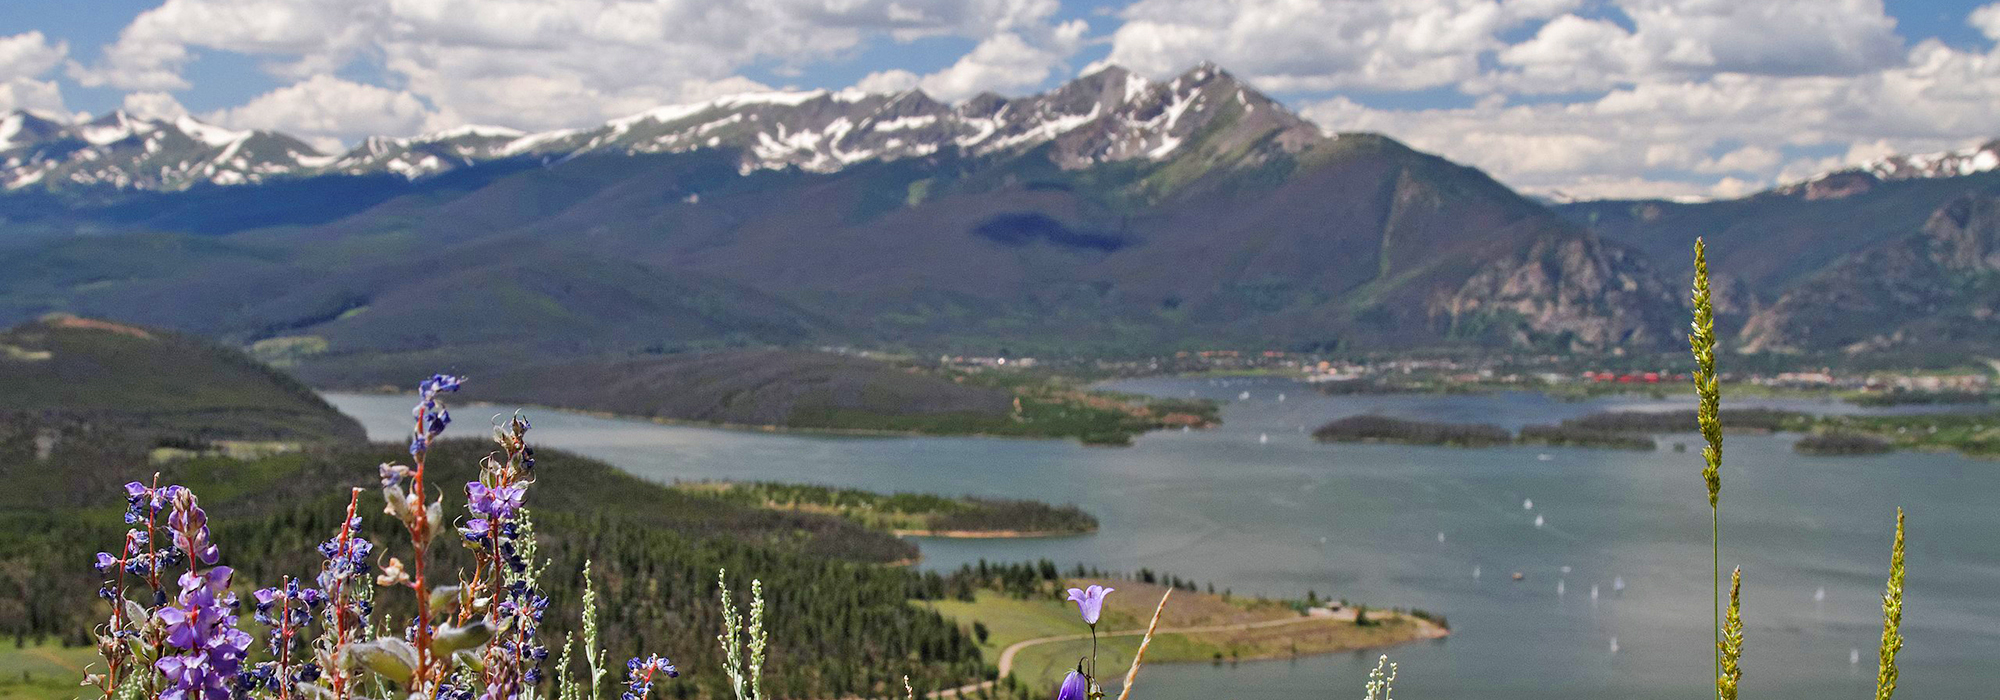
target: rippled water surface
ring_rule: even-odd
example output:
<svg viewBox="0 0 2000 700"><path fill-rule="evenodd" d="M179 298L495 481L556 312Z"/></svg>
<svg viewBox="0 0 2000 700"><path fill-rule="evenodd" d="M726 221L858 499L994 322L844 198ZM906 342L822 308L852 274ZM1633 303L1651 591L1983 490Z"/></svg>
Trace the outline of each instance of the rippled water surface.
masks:
<svg viewBox="0 0 2000 700"><path fill-rule="evenodd" d="M1482 450L1403 446L1316 444L1305 433L1328 419L1358 413L1498 423L1511 428L1611 408L1686 408L1692 402L1616 399L1570 404L1534 395L1328 397L1290 380L1147 379L1114 384L1120 390L1229 400L1220 429L1145 435L1131 448L1088 448L1066 442L963 438L847 438L679 427L537 410L535 437L658 480L719 478L811 482L875 489L1019 497L1078 504L1101 518L1098 534L1051 540L923 540L926 567L952 568L969 561L1047 558L1124 571L1148 566L1244 593L1302 595L1307 589L1376 606L1416 606L1449 615L1454 636L1390 651L1403 666L1397 695L1408 698L1688 698L1710 692L1708 517L1694 435L1665 436L1657 453L1525 447ZM1839 458L1799 456L1788 448L1795 436L1729 436L1724 481L1724 566L1744 567L1747 634L1745 698L1862 697L1871 690L1894 508L1910 512L1902 692L1910 697L1993 697L2000 684L2000 463L1921 453ZM1140 681L1145 698L1162 700L1337 698L1359 692L1373 654L1347 654L1222 666L1154 666ZM407 427L407 398L335 394L328 399L364 422L375 439L400 440ZM1762 401L1754 404L1853 412L1841 405ZM482 411L464 406L462 424Z"/></svg>

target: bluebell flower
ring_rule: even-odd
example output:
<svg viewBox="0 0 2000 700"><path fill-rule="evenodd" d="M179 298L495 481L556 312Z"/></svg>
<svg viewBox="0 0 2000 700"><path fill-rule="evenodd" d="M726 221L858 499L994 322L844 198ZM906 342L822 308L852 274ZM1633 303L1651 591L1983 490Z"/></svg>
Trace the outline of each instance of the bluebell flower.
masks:
<svg viewBox="0 0 2000 700"><path fill-rule="evenodd" d="M1105 596L1116 589L1094 584L1085 589L1069 588L1067 600L1076 602L1083 620L1086 624L1095 626L1099 620Z"/></svg>
<svg viewBox="0 0 2000 700"><path fill-rule="evenodd" d="M1059 686L1056 700L1085 700L1088 689L1086 676L1077 670L1070 670Z"/></svg>

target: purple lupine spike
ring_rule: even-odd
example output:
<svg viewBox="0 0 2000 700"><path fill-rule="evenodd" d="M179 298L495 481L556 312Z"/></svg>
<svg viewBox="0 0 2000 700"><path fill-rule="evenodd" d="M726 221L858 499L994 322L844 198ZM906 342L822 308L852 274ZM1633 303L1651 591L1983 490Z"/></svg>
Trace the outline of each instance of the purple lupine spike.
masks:
<svg viewBox="0 0 2000 700"><path fill-rule="evenodd" d="M678 671L669 659L653 654L643 659L635 657L628 661L627 690L621 695L621 700L643 700L650 692L655 674L662 674L669 678L678 677Z"/></svg>
<svg viewBox="0 0 2000 700"><path fill-rule="evenodd" d="M525 493L525 487L518 485L499 487L489 487L482 483L475 481L467 483L468 504L473 513L490 518L506 519L512 516L521 506Z"/></svg>
<svg viewBox="0 0 2000 700"><path fill-rule="evenodd" d="M198 574L191 572L181 575L182 592L173 605L163 606L155 615L166 628L168 644L184 653L162 657L154 665L170 682L170 687L159 696L162 700L219 699L232 697L233 690L239 687L242 661L252 640L248 634L236 628L235 597L226 591L233 572L229 567L219 566Z"/></svg>
<svg viewBox="0 0 2000 700"><path fill-rule="evenodd" d="M415 455L427 450L431 441L444 431L451 421L448 411L439 406L436 400L438 394L457 391L464 381L464 377L442 374L435 374L419 383L420 402L412 409L412 416L421 420L414 432L410 447L411 454Z"/></svg>

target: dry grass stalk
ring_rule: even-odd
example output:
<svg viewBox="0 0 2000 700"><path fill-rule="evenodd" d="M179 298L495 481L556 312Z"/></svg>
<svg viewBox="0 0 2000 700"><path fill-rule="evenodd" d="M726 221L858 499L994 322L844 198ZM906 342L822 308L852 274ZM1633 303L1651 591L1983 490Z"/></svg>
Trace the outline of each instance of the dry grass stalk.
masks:
<svg viewBox="0 0 2000 700"><path fill-rule="evenodd" d="M1173 590L1169 589L1163 594L1140 645L1135 653L1134 659L1126 675L1118 700L1127 700L1134 684L1138 671L1159 623L1166 604Z"/></svg>

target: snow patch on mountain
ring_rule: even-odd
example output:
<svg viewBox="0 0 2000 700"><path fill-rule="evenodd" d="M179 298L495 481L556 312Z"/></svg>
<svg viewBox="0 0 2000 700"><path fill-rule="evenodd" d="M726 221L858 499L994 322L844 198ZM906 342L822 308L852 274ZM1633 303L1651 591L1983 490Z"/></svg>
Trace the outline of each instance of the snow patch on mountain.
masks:
<svg viewBox="0 0 2000 700"><path fill-rule="evenodd" d="M1053 142L1049 157L1065 169L1127 159L1168 160L1189 149L1196 139L1224 139L1237 152L1276 129L1285 135L1277 141L1287 151L1318 135L1318 130L1254 92L1209 63L1168 82L1153 81L1116 66L1103 68L1047 93L1013 98L986 93L954 106L939 102L918 90L889 93L820 90L756 92L654 108L587 127L529 133L501 126L467 125L411 137L369 137L344 153L324 154L285 134L231 130L184 117L171 121L138 119L119 111L85 123L47 125L20 111L0 119L0 180L9 187L82 185L175 191L196 184L236 185L283 177L386 173L414 179L498 159L533 158L555 165L586 154L635 155L714 149L736 152L739 172L790 168L830 173L862 162L929 157L950 149L977 156L1027 152ZM1205 130L1220 114L1234 120L1227 130Z"/></svg>
<svg viewBox="0 0 2000 700"><path fill-rule="evenodd" d="M1865 162L1851 167L1819 174L1801 181L1774 189L1776 194L1814 199L1836 199L1869 191L1877 182L1958 177L2000 170L2000 139L1975 146L1956 150L1916 154L1896 154Z"/></svg>
<svg viewBox="0 0 2000 700"><path fill-rule="evenodd" d="M185 134L212 147L224 147L247 138L253 133L249 131L235 131L204 123L187 116L182 116L174 121L174 126Z"/></svg>

